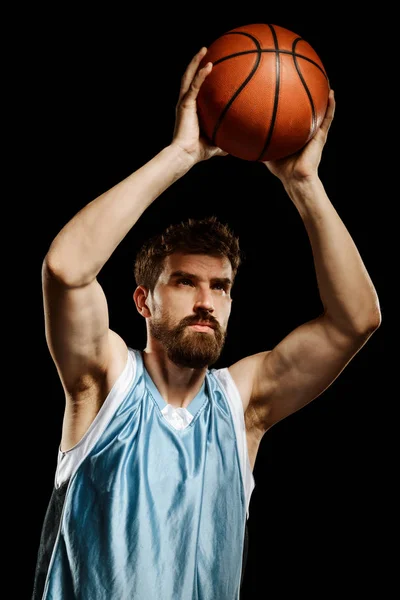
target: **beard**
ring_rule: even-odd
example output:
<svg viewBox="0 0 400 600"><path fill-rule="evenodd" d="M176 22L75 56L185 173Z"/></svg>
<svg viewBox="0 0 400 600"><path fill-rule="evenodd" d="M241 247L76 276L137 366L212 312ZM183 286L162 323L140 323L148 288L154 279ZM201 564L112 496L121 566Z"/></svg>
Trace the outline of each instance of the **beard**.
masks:
<svg viewBox="0 0 400 600"><path fill-rule="evenodd" d="M169 359L175 364L179 366L191 368L201 368L208 367L214 364L220 356L226 340L226 331L223 330L216 319L207 313L205 314L198 312L197 314L183 319L178 324L174 326L171 319L168 315L155 320L150 320L149 326L151 335L162 344L166 351ZM213 327L213 333L209 332L200 332L188 329L189 326L194 324L200 320L207 321L210 326Z"/></svg>

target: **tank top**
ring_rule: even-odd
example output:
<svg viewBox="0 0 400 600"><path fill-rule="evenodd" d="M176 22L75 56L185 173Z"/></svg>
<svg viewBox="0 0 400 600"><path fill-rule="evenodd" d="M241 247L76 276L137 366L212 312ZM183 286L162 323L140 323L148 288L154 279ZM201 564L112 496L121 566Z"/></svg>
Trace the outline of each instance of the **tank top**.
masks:
<svg viewBox="0 0 400 600"><path fill-rule="evenodd" d="M163 399L145 367L140 350L129 348L126 366L114 385L89 429L78 444L65 453L59 450L53 491L43 524L32 600L239 600L243 565L242 561L250 499L255 484L249 461L242 403L237 389L227 369L208 369L200 390L186 408L174 408Z"/></svg>

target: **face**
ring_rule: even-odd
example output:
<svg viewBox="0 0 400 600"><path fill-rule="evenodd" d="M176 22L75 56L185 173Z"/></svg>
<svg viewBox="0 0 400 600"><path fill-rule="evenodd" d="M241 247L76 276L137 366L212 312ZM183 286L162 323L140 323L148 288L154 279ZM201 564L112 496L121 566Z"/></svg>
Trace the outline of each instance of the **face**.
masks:
<svg viewBox="0 0 400 600"><path fill-rule="evenodd" d="M163 345L170 360L178 365L193 368L202 368L214 364L221 354L226 338L227 326L231 308L232 267L228 259L203 255L177 254L166 257L163 271L151 296L148 300L152 315L149 319L149 329L151 336Z"/></svg>

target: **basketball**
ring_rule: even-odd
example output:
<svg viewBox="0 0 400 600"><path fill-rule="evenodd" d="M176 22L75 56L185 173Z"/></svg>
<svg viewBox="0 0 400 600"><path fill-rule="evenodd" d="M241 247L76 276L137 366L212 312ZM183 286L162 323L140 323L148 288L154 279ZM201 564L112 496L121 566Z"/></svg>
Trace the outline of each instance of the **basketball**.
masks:
<svg viewBox="0 0 400 600"><path fill-rule="evenodd" d="M280 26L269 24L252 24L230 30L210 44L200 64L200 68L211 61L214 67L201 86L197 99L198 116L201 132L211 144L238 158L251 161L265 161L283 158L300 150L315 134L322 122L327 108L330 85L326 71L317 53L301 36Z"/></svg>

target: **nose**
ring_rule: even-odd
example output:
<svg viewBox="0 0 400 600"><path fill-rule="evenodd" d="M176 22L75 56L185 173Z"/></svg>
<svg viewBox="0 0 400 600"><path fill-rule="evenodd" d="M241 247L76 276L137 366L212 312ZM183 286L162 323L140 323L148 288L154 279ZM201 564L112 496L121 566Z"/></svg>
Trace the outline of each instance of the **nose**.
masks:
<svg viewBox="0 0 400 600"><path fill-rule="evenodd" d="M214 312L213 299L210 290L200 289L197 294L195 303L194 308L195 311L202 310L208 311L210 313Z"/></svg>

